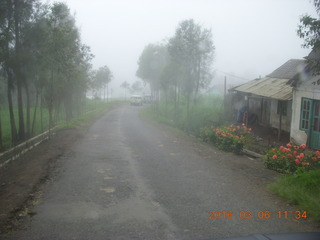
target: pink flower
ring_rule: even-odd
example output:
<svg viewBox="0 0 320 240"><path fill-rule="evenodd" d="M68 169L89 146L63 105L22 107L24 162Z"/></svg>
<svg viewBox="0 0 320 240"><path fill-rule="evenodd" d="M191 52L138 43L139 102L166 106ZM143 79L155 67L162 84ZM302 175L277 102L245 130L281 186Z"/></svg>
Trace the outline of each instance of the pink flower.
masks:
<svg viewBox="0 0 320 240"><path fill-rule="evenodd" d="M272 148L273 152L277 152L277 149L273 148L273 150Z"/></svg>
<svg viewBox="0 0 320 240"><path fill-rule="evenodd" d="M297 155L299 153L296 151L294 151L294 155Z"/></svg>
<svg viewBox="0 0 320 240"><path fill-rule="evenodd" d="M316 157L312 157L312 159L315 163L317 160L317 158Z"/></svg>
<svg viewBox="0 0 320 240"><path fill-rule="evenodd" d="M302 144L301 146L300 144L300 148L304 150L306 148L306 144Z"/></svg>
<svg viewBox="0 0 320 240"><path fill-rule="evenodd" d="M272 157L273 159L277 159L278 158L277 155L273 155Z"/></svg>
<svg viewBox="0 0 320 240"><path fill-rule="evenodd" d="M320 154L320 151L316 151L315 153L319 158Z"/></svg>
<svg viewBox="0 0 320 240"><path fill-rule="evenodd" d="M293 158L293 155L292 154L288 154L288 158L291 158L289 159Z"/></svg>
<svg viewBox="0 0 320 240"><path fill-rule="evenodd" d="M287 145L288 148L291 148L292 146L289 142Z"/></svg>
<svg viewBox="0 0 320 240"><path fill-rule="evenodd" d="M296 166L297 165L301 164L300 163L300 160L299 159L295 159Z"/></svg>
<svg viewBox="0 0 320 240"><path fill-rule="evenodd" d="M304 158L305 157L304 153L300 153L300 158Z"/></svg>

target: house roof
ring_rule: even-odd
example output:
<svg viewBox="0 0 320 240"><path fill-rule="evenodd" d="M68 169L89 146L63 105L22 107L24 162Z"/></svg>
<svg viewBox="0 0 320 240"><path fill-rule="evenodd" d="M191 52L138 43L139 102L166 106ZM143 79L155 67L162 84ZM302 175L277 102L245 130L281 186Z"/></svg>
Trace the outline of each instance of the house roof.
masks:
<svg viewBox="0 0 320 240"><path fill-rule="evenodd" d="M270 98L281 100L291 100L292 98L292 87L289 85L287 85L288 79L282 79L267 77L260 79L256 79L245 84L239 86L233 89L235 91L254 94L257 95L265 97Z"/></svg>
<svg viewBox="0 0 320 240"><path fill-rule="evenodd" d="M270 98L281 100L292 100L292 86L287 84L289 80L298 73L302 66L304 66L304 60L296 59L291 59L268 75L264 78L260 79L256 79L249 82L241 85L232 89L235 91L249 93L265 97Z"/></svg>
<svg viewBox="0 0 320 240"><path fill-rule="evenodd" d="M292 77L288 83L289 84L294 87L296 87L299 80L304 80L308 79L306 77L307 75L311 76L312 79L314 75L319 75L319 69L318 71L320 64L319 60L320 58L320 50L318 49L313 49L305 59L306 59L304 62L304 68L302 69L300 69L300 71Z"/></svg>
<svg viewBox="0 0 320 240"><path fill-rule="evenodd" d="M267 76L267 77L283 79L290 79L294 77L305 65L305 60L299 59L290 59L285 63L268 75Z"/></svg>

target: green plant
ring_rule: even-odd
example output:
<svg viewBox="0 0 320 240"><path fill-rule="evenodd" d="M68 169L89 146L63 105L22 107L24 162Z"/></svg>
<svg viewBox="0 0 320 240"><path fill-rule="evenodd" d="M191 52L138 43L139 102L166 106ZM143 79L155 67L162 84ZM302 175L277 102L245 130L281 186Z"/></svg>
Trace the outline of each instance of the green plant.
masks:
<svg viewBox="0 0 320 240"><path fill-rule="evenodd" d="M279 172L286 173L294 173L307 171L316 168L320 166L320 151L316 151L309 149L307 149L305 144L298 146L291 143L289 143L285 146L287 147L281 146L277 149L277 148L270 149L264 156L264 161L267 168L275 170Z"/></svg>
<svg viewBox="0 0 320 240"><path fill-rule="evenodd" d="M236 126L232 124L228 126L216 127L213 126L209 127L205 127L200 130L200 136L204 141L211 142L216 145L220 149L226 151L235 152L233 153L240 154L242 151L244 146L247 142L251 140L251 134L252 129L247 127L243 124L240 126Z"/></svg>
<svg viewBox="0 0 320 240"><path fill-rule="evenodd" d="M307 212L307 216L309 216L318 221L320 221L320 200L320 190L319 186L320 182L320 169L316 169L307 172L297 173L293 175L286 175L282 177L275 182L268 185L269 189L278 195L289 201L291 203L298 205L299 207Z"/></svg>

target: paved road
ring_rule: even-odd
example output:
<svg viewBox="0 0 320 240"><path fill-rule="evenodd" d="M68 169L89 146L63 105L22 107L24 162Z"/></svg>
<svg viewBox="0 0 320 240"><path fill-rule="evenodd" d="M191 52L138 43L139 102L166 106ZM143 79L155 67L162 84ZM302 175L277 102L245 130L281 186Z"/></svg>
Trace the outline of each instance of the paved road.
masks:
<svg viewBox="0 0 320 240"><path fill-rule="evenodd" d="M63 157L58 161L53 180L45 185L42 200L34 209L37 214L26 222L26 229L9 235L5 239L206 239L222 237L239 236L257 233L273 233L311 231L313 226L305 220L296 221L290 213L297 209L284 203L266 189L265 184L278 175L264 168L261 162L244 157L222 152L196 139L185 135L173 129L143 120L139 116L140 107L122 106L109 112L92 125L85 137L77 142L71 153ZM231 220L224 216L219 219L209 219L210 215L209 211L232 211ZM259 211L271 211L270 219L258 219L257 215ZM241 219L239 215L241 211L251 211L252 219ZM289 219L279 219L276 211L289 211Z"/></svg>

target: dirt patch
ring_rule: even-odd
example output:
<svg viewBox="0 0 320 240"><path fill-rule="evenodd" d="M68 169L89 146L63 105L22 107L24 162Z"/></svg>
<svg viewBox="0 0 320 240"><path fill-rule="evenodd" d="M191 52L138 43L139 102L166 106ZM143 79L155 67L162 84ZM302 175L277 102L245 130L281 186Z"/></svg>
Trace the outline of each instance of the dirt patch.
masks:
<svg viewBox="0 0 320 240"><path fill-rule="evenodd" d="M19 219L27 215L33 215L33 212L29 212L28 208L37 198L42 184L48 179L50 171L53 167L56 160L70 149L76 141L84 135L84 129L64 129L56 132L56 133L51 139L47 140L21 157L9 163L0 169L0 234L3 233L9 232L16 228L19 222Z"/></svg>

